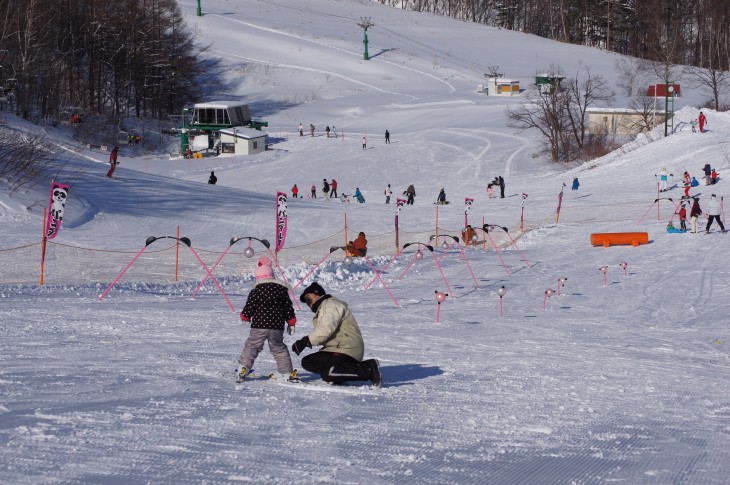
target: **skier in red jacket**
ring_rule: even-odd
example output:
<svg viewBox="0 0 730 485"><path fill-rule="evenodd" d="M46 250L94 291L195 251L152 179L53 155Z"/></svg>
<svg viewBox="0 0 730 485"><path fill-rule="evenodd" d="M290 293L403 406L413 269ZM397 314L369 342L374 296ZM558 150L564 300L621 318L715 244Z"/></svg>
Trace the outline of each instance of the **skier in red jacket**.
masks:
<svg viewBox="0 0 730 485"><path fill-rule="evenodd" d="M112 178L112 176L118 164L117 158L118 154L119 148L118 146L115 146L111 152L109 161L111 166L110 170L107 172L106 176L110 178Z"/></svg>

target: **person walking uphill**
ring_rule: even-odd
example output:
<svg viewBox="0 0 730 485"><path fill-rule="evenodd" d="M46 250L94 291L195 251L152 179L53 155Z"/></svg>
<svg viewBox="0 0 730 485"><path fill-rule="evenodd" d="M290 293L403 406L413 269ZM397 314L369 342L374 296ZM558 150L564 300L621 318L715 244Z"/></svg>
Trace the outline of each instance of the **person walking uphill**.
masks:
<svg viewBox="0 0 730 485"><path fill-rule="evenodd" d="M107 172L106 176L110 178L112 178L112 176L115 170L118 163L117 159L119 150L119 146L115 146L112 150L110 154L110 157L109 162L111 166L109 171Z"/></svg>
<svg viewBox="0 0 730 485"><path fill-rule="evenodd" d="M406 204L409 205L413 205L414 203L414 199L416 195L415 189L413 184L410 184L404 193L407 197L407 200Z"/></svg>
<svg viewBox="0 0 730 485"><path fill-rule="evenodd" d="M716 220L720 227L721 231L725 232L724 225L720 217L721 209L720 203L717 199L715 194L712 194L711 198L707 205L708 221L706 227L706 232L709 233L713 220Z"/></svg>
<svg viewBox="0 0 730 485"><path fill-rule="evenodd" d="M380 388L382 380L379 362L375 359L363 360L365 346L358 324L346 303L326 293L322 286L315 282L303 290L299 300L307 305L315 314L313 321L313 332L292 344L292 349L298 356L306 348L322 346L321 350L303 357L300 365L306 370L320 375L323 381L335 384L341 384L348 381L371 381L374 387Z"/></svg>
<svg viewBox="0 0 730 485"><path fill-rule="evenodd" d="M241 321L251 323L251 329L243 350L238 361L240 365L238 369L236 382L242 383L253 366L255 360L267 341L269 349L276 362L278 372L286 379L293 382L297 382L296 373L293 369L290 354L283 340L284 325L286 322L288 335L294 335L295 331L296 318L290 297L287 284L274 278L271 259L263 255L259 260L255 272L256 284L249 294L245 305L240 314Z"/></svg>

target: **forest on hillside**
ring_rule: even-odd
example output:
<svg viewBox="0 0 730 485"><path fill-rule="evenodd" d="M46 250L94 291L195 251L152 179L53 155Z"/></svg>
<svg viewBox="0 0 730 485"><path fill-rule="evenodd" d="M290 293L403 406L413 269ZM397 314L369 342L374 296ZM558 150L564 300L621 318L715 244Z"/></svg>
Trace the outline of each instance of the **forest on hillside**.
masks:
<svg viewBox="0 0 730 485"><path fill-rule="evenodd" d="M0 102L7 108L26 118L55 118L77 113L116 116L146 116L160 118L172 113L179 113L181 108L199 95L199 84L195 80L204 70L198 56L200 52L175 0L0 0Z"/></svg>
<svg viewBox="0 0 730 485"><path fill-rule="evenodd" d="M380 3L400 8L448 16L453 18L536 35L558 41L596 47L647 60L680 64L721 71L730 70L730 0L685 0L678 2L671 0L375 0Z"/></svg>

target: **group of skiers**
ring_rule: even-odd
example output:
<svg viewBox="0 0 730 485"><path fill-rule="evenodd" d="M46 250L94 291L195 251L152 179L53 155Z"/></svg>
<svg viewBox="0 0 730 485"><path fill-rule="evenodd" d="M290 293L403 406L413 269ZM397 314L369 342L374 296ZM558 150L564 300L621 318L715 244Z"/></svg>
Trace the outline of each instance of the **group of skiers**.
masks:
<svg viewBox="0 0 730 485"><path fill-rule="evenodd" d="M332 137L337 138L338 135L336 127L335 128L334 124L330 130L330 126L326 126L324 131L327 138ZM389 130L385 129L384 140L386 144L390 144L390 135ZM362 148L363 150L367 149L367 139L366 135L362 135ZM301 122L298 127L299 134L300 138L304 136L304 126ZM315 125L311 124L309 126L309 132L311 137L315 137Z"/></svg>
<svg viewBox="0 0 730 485"><path fill-rule="evenodd" d="M706 208L707 212L708 220L705 228L705 232L709 233L713 222L717 221L721 231L725 233L725 228L721 218L722 207L715 194L712 194ZM690 209L691 230L689 232L694 233L698 233L698 219L703 213L699 203L699 197L693 197ZM690 203L683 200L680 207L676 213L679 217L680 225L680 231L684 232L687 231L686 221L687 219L687 206ZM668 229L674 229L672 222L668 223Z"/></svg>

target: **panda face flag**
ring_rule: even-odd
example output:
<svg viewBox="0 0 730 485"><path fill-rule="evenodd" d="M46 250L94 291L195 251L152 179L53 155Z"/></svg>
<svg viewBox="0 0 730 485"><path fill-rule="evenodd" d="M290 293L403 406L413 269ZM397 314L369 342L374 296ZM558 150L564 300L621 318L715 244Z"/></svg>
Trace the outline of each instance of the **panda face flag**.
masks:
<svg viewBox="0 0 730 485"><path fill-rule="evenodd" d="M50 196L48 216L46 222L46 229L45 233L47 239L53 239L60 231L61 224L70 186L53 181L52 184Z"/></svg>

